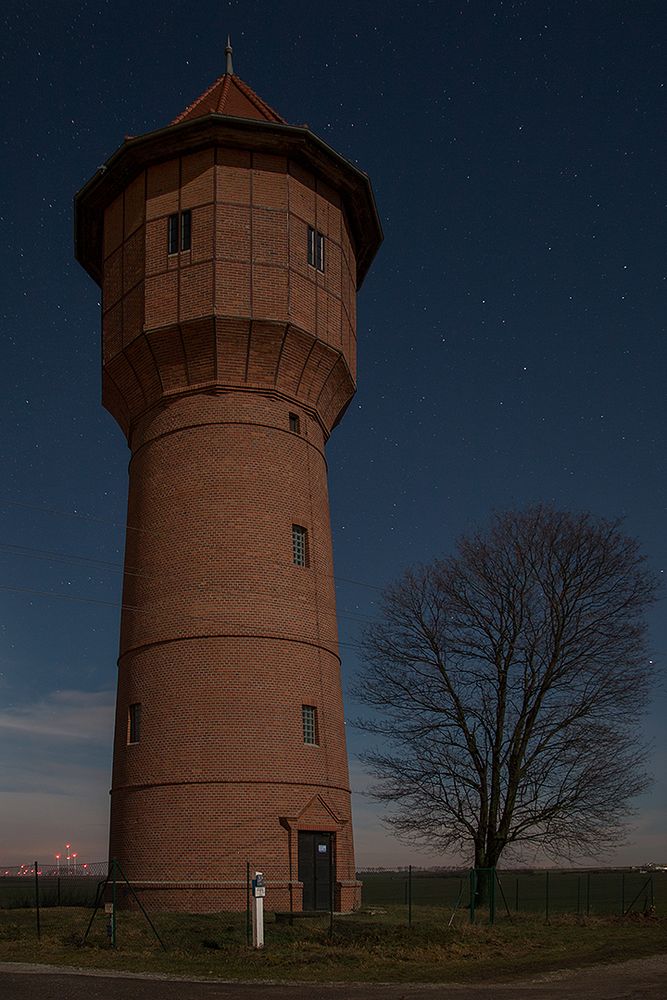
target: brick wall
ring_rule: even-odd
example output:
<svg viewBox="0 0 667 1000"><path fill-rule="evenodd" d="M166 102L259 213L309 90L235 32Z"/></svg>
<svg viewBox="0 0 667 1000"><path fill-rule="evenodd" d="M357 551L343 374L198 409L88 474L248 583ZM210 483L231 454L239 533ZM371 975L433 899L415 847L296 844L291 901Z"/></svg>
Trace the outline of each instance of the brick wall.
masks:
<svg viewBox="0 0 667 1000"><path fill-rule="evenodd" d="M275 907L301 906L297 866L298 830L331 831L335 836L337 905L347 910L357 904L347 763L340 678L325 454L325 440L353 393L356 360L354 254L339 194L287 158L215 147L150 166L105 211L103 309L104 402L125 430L132 450L112 798L111 853L153 906L202 910L245 906L245 861L273 876ZM192 249L168 255L167 217L187 209L192 212ZM326 236L324 273L307 264L307 226ZM318 746L303 744L302 704L318 708ZM292 564L292 524L307 528L307 567ZM141 739L128 746L128 707L141 703ZM300 433L290 431L289 413L299 415Z"/></svg>
<svg viewBox="0 0 667 1000"><path fill-rule="evenodd" d="M146 406L160 399L159 380L171 390L228 381L228 373L218 369L214 350L215 330L245 328L255 354L264 346L265 334L252 338L256 323L274 331L277 349L283 338L305 336L310 349L313 339L329 349L329 356L346 368L352 394L356 369L355 260L341 198L333 189L293 161L274 156L216 147L148 167L105 211L103 306L103 353L105 365L105 402L125 429ZM176 254L168 254L167 229L169 216L187 209L192 212L192 248ZM307 229L309 225L326 236L326 265L323 274L307 263ZM264 380L280 381L274 359L268 358L263 370ZM193 332L206 329L209 335L192 345ZM194 363L189 369L181 358L189 353ZM250 384L254 384L252 364L246 374ZM339 413L327 414L327 420L334 423ZM150 373L154 386L143 384ZM342 410L348 399L336 401Z"/></svg>

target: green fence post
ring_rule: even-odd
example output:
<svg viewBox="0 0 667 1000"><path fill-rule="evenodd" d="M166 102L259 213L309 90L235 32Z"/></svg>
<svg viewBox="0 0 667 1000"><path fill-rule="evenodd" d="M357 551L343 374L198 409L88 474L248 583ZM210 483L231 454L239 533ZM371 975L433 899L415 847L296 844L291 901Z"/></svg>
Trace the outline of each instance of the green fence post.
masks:
<svg viewBox="0 0 667 1000"><path fill-rule="evenodd" d="M408 872L407 892L408 898L408 922L410 928L412 925L412 865L409 865Z"/></svg>
<svg viewBox="0 0 667 1000"><path fill-rule="evenodd" d="M580 915L581 893L581 877L579 874L577 877L577 915Z"/></svg>
<svg viewBox="0 0 667 1000"><path fill-rule="evenodd" d="M116 860L112 858L112 902L111 925L111 947L115 949L116 943Z"/></svg>
<svg viewBox="0 0 667 1000"><path fill-rule="evenodd" d="M333 939L334 933L334 922L335 888L333 880L333 837L329 837L329 850L328 854L329 858L329 908L330 912L329 917L329 940Z"/></svg>
<svg viewBox="0 0 667 1000"><path fill-rule="evenodd" d="M495 924L495 890L496 872L495 867L490 870L491 872L489 891L489 924Z"/></svg>
<svg viewBox="0 0 667 1000"><path fill-rule="evenodd" d="M477 876L476 869L472 868L470 872L470 899L469 903L470 911L470 922L475 923L475 902L477 883Z"/></svg>
<svg viewBox="0 0 667 1000"><path fill-rule="evenodd" d="M36 920L36 927L38 940L41 938L40 916L39 893L39 884L38 865L36 860L34 863L35 889L35 898Z"/></svg>
<svg viewBox="0 0 667 1000"><path fill-rule="evenodd" d="M499 877L496 869L494 869L494 882L497 882L498 888L500 892L507 916L512 922L512 918L510 910L500 877Z"/></svg>
<svg viewBox="0 0 667 1000"><path fill-rule="evenodd" d="M624 871L621 875L621 916L624 916L625 910L625 875Z"/></svg>
<svg viewBox="0 0 667 1000"><path fill-rule="evenodd" d="M515 912L519 913L519 878L520 877L516 876L515 885Z"/></svg>
<svg viewBox="0 0 667 1000"><path fill-rule="evenodd" d="M639 890L633 898L630 903L624 911L624 915L632 910L640 896L644 895L644 913L646 913L647 903L647 891L650 881L650 879L644 882Z"/></svg>
<svg viewBox="0 0 667 1000"><path fill-rule="evenodd" d="M545 900L546 920L547 924L549 921L549 906L550 902L549 893L550 884L549 877L549 871L546 872L545 891Z"/></svg>
<svg viewBox="0 0 667 1000"><path fill-rule="evenodd" d="M591 873L587 871L586 901L586 915L589 916L590 914L590 897L591 877Z"/></svg>
<svg viewBox="0 0 667 1000"><path fill-rule="evenodd" d="M246 944L250 947L252 934L251 933L251 912L250 889L250 863L249 860L246 864Z"/></svg>

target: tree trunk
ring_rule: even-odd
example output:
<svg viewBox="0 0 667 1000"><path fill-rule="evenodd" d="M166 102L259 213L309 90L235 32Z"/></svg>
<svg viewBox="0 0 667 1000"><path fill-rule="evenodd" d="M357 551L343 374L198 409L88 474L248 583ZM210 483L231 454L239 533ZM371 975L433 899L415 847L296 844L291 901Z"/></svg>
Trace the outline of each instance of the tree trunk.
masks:
<svg viewBox="0 0 667 1000"><path fill-rule="evenodd" d="M487 906L491 897L495 875L495 870L499 857L499 852L492 852L485 850L475 851L475 868L476 872L475 887L475 898L474 903L476 909Z"/></svg>

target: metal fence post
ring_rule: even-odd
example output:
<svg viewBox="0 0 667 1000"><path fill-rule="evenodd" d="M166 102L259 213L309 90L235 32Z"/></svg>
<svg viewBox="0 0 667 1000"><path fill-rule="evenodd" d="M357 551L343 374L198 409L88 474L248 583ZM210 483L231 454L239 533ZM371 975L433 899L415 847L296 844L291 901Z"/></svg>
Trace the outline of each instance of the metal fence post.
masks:
<svg viewBox="0 0 667 1000"><path fill-rule="evenodd" d="M621 916L623 916L625 911L625 872L621 872Z"/></svg>
<svg viewBox="0 0 667 1000"><path fill-rule="evenodd" d="M545 899L546 921L548 924L549 920L549 908L550 904L549 891L550 886L549 877L549 872L547 869L546 873L545 886Z"/></svg>
<svg viewBox="0 0 667 1000"><path fill-rule="evenodd" d="M246 863L246 943L249 947L251 944L251 912L250 889L250 863L248 860Z"/></svg>
<svg viewBox="0 0 667 1000"><path fill-rule="evenodd" d="M519 913L519 878L520 877L516 876L515 885L515 912Z"/></svg>
<svg viewBox="0 0 667 1000"><path fill-rule="evenodd" d="M111 947L116 948L116 860L112 858L112 901L111 924Z"/></svg>
<svg viewBox="0 0 667 1000"><path fill-rule="evenodd" d="M587 871L586 901L586 915L589 916L590 914L590 897L591 877L591 873Z"/></svg>
<svg viewBox="0 0 667 1000"><path fill-rule="evenodd" d="M472 868L470 872L470 922L475 923L475 901L477 886L477 876L476 869Z"/></svg>
<svg viewBox="0 0 667 1000"><path fill-rule="evenodd" d="M581 914L580 913L581 905L581 877L579 874L577 877L577 915Z"/></svg>
<svg viewBox="0 0 667 1000"><path fill-rule="evenodd" d="M498 874L496 869L494 869L494 883L497 883L498 888L505 908L506 914L510 921L512 921L512 917L505 893L503 887L502 882Z"/></svg>
<svg viewBox="0 0 667 1000"><path fill-rule="evenodd" d="M35 889L35 898L36 920L36 927L38 940L41 938L40 916L39 891L39 877L37 860L34 863Z"/></svg>
<svg viewBox="0 0 667 1000"><path fill-rule="evenodd" d="M412 924L412 865L409 865L408 872L408 881L407 885L408 891L408 924L411 928Z"/></svg>
<svg viewBox="0 0 667 1000"><path fill-rule="evenodd" d="M495 867L491 869L491 877L487 876L487 882L489 894L489 923L494 925L495 921L496 906L495 908L495 893L496 871Z"/></svg>
<svg viewBox="0 0 667 1000"><path fill-rule="evenodd" d="M329 939L333 939L334 919L334 891L335 891L333 879L333 836L329 836L329 906L330 910L329 931Z"/></svg>

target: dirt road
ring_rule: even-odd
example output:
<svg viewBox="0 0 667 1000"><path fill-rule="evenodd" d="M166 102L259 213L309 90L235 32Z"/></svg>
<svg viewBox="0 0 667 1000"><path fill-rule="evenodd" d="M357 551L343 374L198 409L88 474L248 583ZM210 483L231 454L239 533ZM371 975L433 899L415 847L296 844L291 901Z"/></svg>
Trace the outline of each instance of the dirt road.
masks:
<svg viewBox="0 0 667 1000"><path fill-rule="evenodd" d="M284 984L211 982L77 970L66 971L58 967L0 963L0 997L4 1000L145 1000L441 1000L560 1000L667 1000L667 954L610 966L599 966L553 973L510 984L488 984L476 986L449 984L435 986L415 984Z"/></svg>

